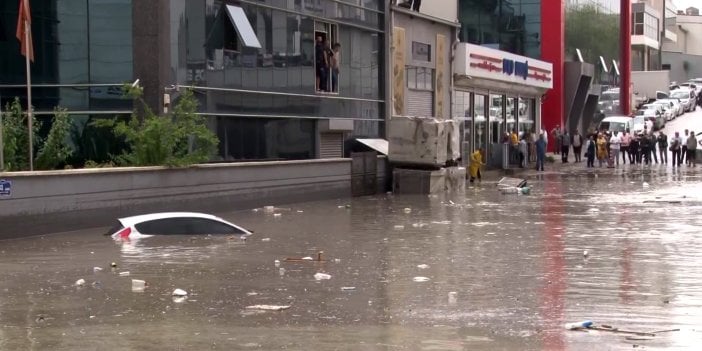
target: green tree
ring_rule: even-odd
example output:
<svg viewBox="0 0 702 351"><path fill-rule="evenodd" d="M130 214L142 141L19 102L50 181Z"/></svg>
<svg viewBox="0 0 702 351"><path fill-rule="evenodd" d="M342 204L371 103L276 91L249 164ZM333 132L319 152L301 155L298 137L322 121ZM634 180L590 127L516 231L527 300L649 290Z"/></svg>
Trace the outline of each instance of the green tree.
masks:
<svg viewBox="0 0 702 351"><path fill-rule="evenodd" d="M124 138L127 145L127 150L114 158L117 165L130 166L144 166L161 165L177 167L208 161L216 150L219 140L208 128L203 117L197 114L198 103L193 94L189 89L182 92L174 108L173 113L166 116L157 116L143 100L143 90L139 87L125 86L125 94L140 102L143 118L139 118L135 111L129 121L96 121L97 125L112 128L115 135Z"/></svg>
<svg viewBox="0 0 702 351"><path fill-rule="evenodd" d="M29 145L27 129L27 117L22 108L19 98L15 98L12 102L7 104L3 112L3 137L5 170L8 171L21 171L29 169L28 145ZM39 130L37 122L33 121L33 129L35 137L33 141L34 146L38 144L38 132Z"/></svg>
<svg viewBox="0 0 702 351"><path fill-rule="evenodd" d="M73 152L72 148L69 144L69 138L72 124L69 116L64 108L56 108L54 112L53 120L47 137L36 157L36 168L40 170L48 170L55 169L60 166L64 165Z"/></svg>
<svg viewBox="0 0 702 351"><path fill-rule="evenodd" d="M594 5L585 5L573 9L569 9L566 15L565 31L566 47L566 54L571 56L575 55L575 48L580 49L585 61L594 64L599 64L599 57L602 56L608 64L614 59L619 60L619 15L603 13Z"/></svg>

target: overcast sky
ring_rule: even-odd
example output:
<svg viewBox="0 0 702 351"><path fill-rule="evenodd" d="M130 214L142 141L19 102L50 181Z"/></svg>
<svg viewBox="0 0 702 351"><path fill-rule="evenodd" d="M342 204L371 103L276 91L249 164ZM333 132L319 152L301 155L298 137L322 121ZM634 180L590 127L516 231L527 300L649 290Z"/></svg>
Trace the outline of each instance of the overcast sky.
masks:
<svg viewBox="0 0 702 351"><path fill-rule="evenodd" d="M698 0L673 0L673 2L679 10L683 10L689 7L695 7L702 8L702 3Z"/></svg>

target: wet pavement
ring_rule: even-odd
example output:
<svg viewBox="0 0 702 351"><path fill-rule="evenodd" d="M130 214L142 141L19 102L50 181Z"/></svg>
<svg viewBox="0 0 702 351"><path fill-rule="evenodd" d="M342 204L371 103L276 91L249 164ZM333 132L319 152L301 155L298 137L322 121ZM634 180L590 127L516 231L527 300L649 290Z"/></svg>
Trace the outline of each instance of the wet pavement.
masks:
<svg viewBox="0 0 702 351"><path fill-rule="evenodd" d="M702 167L674 170L662 165L586 170L583 164L552 165L544 172L524 171L533 187L531 195L501 194L490 181L467 189L465 193L446 196L396 196L390 195L296 204L269 213L265 210L225 212L220 215L257 233L245 241L221 237L157 237L122 243L103 236L105 228L0 242L0 350L482 350L696 350L702 339L702 266L697 264L702 251ZM680 329L647 337L600 331L568 331L563 324L583 320L641 332ZM132 278L147 281L145 292L132 292ZM246 308L255 305L286 306L281 312ZM189 292L186 299L173 298L171 293L178 288ZM316 257L323 250L323 262L300 261L303 256ZM329 280L315 280L316 272L330 274Z"/></svg>

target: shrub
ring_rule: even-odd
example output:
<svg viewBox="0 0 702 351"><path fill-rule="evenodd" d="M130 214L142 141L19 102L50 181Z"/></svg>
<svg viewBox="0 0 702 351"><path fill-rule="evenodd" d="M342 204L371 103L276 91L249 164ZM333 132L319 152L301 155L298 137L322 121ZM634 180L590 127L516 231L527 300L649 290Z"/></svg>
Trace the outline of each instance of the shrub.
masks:
<svg viewBox="0 0 702 351"><path fill-rule="evenodd" d="M5 171L20 171L29 169L28 143L27 122L27 117L24 113L22 107L18 98L15 98L11 103L7 104L4 110L2 122L3 126L3 138ZM38 126L35 120L33 126L35 137L32 144L37 145L37 140Z"/></svg>
<svg viewBox="0 0 702 351"><path fill-rule="evenodd" d="M140 87L125 86L125 93L141 103L144 116L140 120L135 112L129 121L95 121L96 125L112 128L115 135L124 138L127 145L127 150L114 158L117 164L125 166L144 166L163 165L173 167L179 167L208 161L218 145L218 139L208 128L203 117L196 114L198 104L191 90L185 90L176 103L172 114L161 117L157 116L146 104L142 99L143 91Z"/></svg>

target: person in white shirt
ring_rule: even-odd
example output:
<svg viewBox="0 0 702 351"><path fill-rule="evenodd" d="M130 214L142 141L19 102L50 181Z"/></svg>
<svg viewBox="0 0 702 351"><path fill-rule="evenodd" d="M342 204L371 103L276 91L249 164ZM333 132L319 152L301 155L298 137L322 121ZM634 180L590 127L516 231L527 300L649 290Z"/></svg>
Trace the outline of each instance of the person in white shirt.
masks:
<svg viewBox="0 0 702 351"><path fill-rule="evenodd" d="M611 156L616 162L617 167L619 164L619 158L620 146L622 141L621 137L617 131L615 131L610 139L610 144Z"/></svg>

